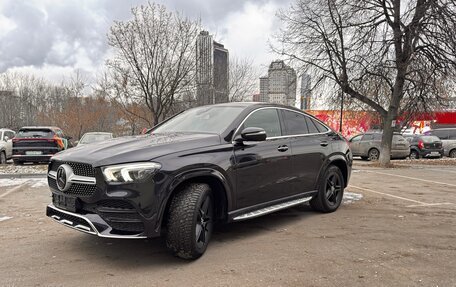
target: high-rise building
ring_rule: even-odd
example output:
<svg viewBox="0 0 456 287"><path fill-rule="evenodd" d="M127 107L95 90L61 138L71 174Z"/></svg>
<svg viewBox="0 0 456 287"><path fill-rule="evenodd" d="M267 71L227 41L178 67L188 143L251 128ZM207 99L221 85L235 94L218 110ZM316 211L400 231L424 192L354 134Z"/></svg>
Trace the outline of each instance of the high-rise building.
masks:
<svg viewBox="0 0 456 287"><path fill-rule="evenodd" d="M269 102L268 87L268 80L269 80L267 76L262 76L264 77L260 77L260 92L259 101L262 102Z"/></svg>
<svg viewBox="0 0 456 287"><path fill-rule="evenodd" d="M293 68L292 68L287 65L282 61L278 60L271 63L268 70L268 75L260 78L260 95L261 101L274 103L293 106L295 105L296 97L296 73Z"/></svg>
<svg viewBox="0 0 456 287"><path fill-rule="evenodd" d="M196 74L197 96L197 103L200 107L202 105L229 102L228 93L229 69L229 52L223 45L214 41L212 36L206 31L201 31L197 38L196 49Z"/></svg>
<svg viewBox="0 0 456 287"><path fill-rule="evenodd" d="M301 76L301 80L300 99L300 106L301 110L308 110L310 109L311 101L311 76L308 74L304 74L302 75Z"/></svg>

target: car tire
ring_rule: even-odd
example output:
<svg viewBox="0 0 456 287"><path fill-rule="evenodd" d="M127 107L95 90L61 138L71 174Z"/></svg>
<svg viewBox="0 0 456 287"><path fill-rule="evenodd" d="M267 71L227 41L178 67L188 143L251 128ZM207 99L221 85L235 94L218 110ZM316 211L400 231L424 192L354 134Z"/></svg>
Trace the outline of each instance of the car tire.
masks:
<svg viewBox="0 0 456 287"><path fill-rule="evenodd" d="M337 166L331 165L325 172L320 179L318 191L317 195L310 201L310 205L313 210L326 213L333 212L338 209L342 201L344 190L345 185L344 178L341 171Z"/></svg>
<svg viewBox="0 0 456 287"><path fill-rule="evenodd" d="M6 155L4 151L3 151L1 152L0 153L0 163L1 165L6 164Z"/></svg>
<svg viewBox="0 0 456 287"><path fill-rule="evenodd" d="M456 149L454 149L449 152L449 157L452 158L456 158Z"/></svg>
<svg viewBox="0 0 456 287"><path fill-rule="evenodd" d="M166 245L169 251L176 256L185 259L196 259L203 255L206 250L212 234L214 222L214 211L213 200L210 187L206 184L198 183L194 183L188 185L175 195L172 199L169 209L167 222Z"/></svg>
<svg viewBox="0 0 456 287"><path fill-rule="evenodd" d="M368 157L370 161L377 161L380 157L380 151L378 149L374 148L370 149L368 153Z"/></svg>
<svg viewBox="0 0 456 287"><path fill-rule="evenodd" d="M419 159L420 157L419 153L417 151L413 150L410 152L410 159Z"/></svg>

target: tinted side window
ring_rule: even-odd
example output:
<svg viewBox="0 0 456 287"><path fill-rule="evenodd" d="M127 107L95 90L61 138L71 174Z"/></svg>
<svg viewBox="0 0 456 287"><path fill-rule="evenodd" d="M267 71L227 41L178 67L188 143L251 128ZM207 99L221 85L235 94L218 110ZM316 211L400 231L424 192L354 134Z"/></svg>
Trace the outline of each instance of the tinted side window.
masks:
<svg viewBox="0 0 456 287"><path fill-rule="evenodd" d="M14 138L15 134L14 132L5 132L5 135L8 136L9 140L10 139Z"/></svg>
<svg viewBox="0 0 456 287"><path fill-rule="evenodd" d="M308 133L308 129L306 121L306 116L302 114L294 112L284 110L283 113L286 129L287 127L286 135L293 135L306 134Z"/></svg>
<svg viewBox="0 0 456 287"><path fill-rule="evenodd" d="M317 128L321 134L322 133L329 131L328 130L328 128L326 127L318 121L313 119L311 119L311 120Z"/></svg>
<svg viewBox="0 0 456 287"><path fill-rule="evenodd" d="M249 127L254 127L263 128L266 132L267 137L281 136L281 131L279 119L278 115L278 111L275 109L264 109L255 112L248 117L244 123L242 129Z"/></svg>
<svg viewBox="0 0 456 287"><path fill-rule="evenodd" d="M456 140L456 129L452 129L454 130L449 130L449 139L454 140Z"/></svg>
<svg viewBox="0 0 456 287"><path fill-rule="evenodd" d="M309 133L313 134L314 133L319 133L318 129L317 128L313 122L309 117L305 117L306 119L306 120L308 127Z"/></svg>
<svg viewBox="0 0 456 287"><path fill-rule="evenodd" d="M349 141L352 142L357 142L361 140L362 136L363 135L358 135L354 137Z"/></svg>
<svg viewBox="0 0 456 287"><path fill-rule="evenodd" d="M374 135L372 134L365 134L362 139L362 141L370 141L374 139Z"/></svg>
<svg viewBox="0 0 456 287"><path fill-rule="evenodd" d="M434 135L440 138L441 139L448 139L448 131L446 130L436 130L431 132L431 135Z"/></svg>

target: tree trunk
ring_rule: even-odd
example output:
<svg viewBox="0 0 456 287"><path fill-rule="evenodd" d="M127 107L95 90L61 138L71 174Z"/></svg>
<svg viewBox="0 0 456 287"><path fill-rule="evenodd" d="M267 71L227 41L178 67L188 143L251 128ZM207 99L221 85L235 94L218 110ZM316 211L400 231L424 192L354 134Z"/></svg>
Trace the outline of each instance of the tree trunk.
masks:
<svg viewBox="0 0 456 287"><path fill-rule="evenodd" d="M380 166L385 167L390 163L393 133L394 133L395 121L397 117L397 108L390 106L390 107L386 116L382 118L383 122L383 134L381 143L381 147L379 161Z"/></svg>

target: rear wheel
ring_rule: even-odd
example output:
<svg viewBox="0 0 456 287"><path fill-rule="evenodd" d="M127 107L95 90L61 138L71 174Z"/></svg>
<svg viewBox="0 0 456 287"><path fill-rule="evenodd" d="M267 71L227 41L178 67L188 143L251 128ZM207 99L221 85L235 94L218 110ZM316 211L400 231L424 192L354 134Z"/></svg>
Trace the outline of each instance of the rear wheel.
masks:
<svg viewBox="0 0 456 287"><path fill-rule="evenodd" d="M380 153L378 149L374 148L370 149L372 150L369 150L368 155L369 160L373 161L377 161L379 159L380 155Z"/></svg>
<svg viewBox="0 0 456 287"><path fill-rule="evenodd" d="M419 157L420 157L418 152L414 150L413 149L410 153L410 159L419 159Z"/></svg>
<svg viewBox="0 0 456 287"><path fill-rule="evenodd" d="M6 164L6 155L4 151L0 152L0 164Z"/></svg>
<svg viewBox="0 0 456 287"><path fill-rule="evenodd" d="M212 234L214 222L214 212L213 201L210 187L206 184L195 183L187 186L174 196L170 205L167 225L166 246L174 255L184 259L197 259L205 252Z"/></svg>
<svg viewBox="0 0 456 287"><path fill-rule="evenodd" d="M319 184L319 188L317 196L313 198L310 202L312 208L317 211L328 213L337 210L340 205L342 201L344 190L345 185L343 176L339 168L335 166L331 165L326 171L321 179Z"/></svg>
<svg viewBox="0 0 456 287"><path fill-rule="evenodd" d="M456 158L456 149L454 149L449 152L449 157L452 158Z"/></svg>

